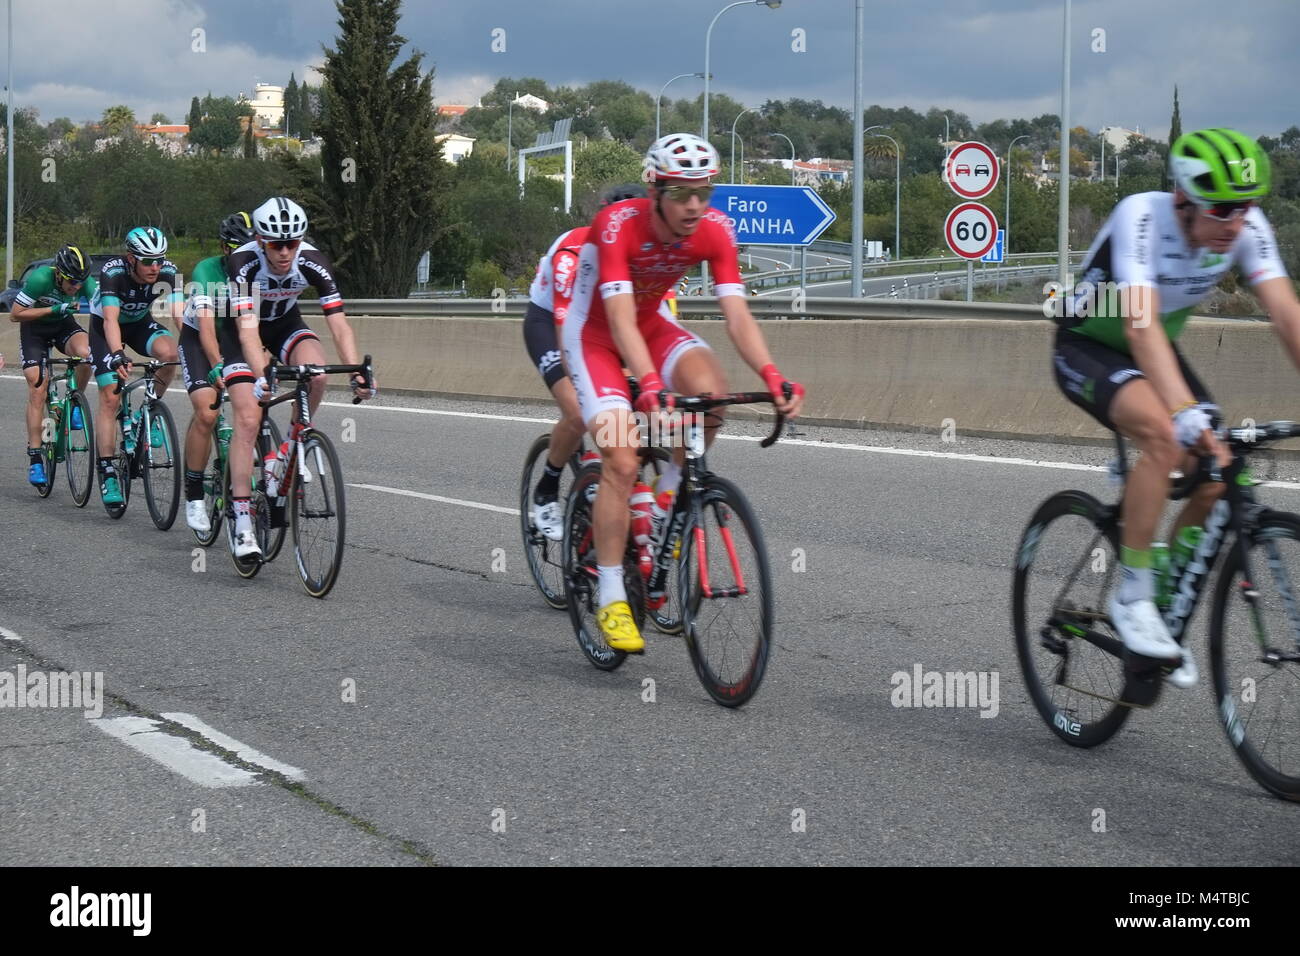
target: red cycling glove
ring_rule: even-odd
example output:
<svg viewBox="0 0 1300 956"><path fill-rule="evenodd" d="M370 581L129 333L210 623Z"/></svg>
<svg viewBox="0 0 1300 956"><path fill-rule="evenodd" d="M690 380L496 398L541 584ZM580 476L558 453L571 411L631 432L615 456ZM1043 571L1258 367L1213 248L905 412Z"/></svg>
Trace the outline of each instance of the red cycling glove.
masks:
<svg viewBox="0 0 1300 956"><path fill-rule="evenodd" d="M773 397L785 399L785 395L783 387L787 381L774 364L770 363L760 370L760 374L768 388ZM797 383L789 382L791 389L791 398L802 397L805 393L803 386Z"/></svg>
<svg viewBox="0 0 1300 956"><path fill-rule="evenodd" d="M649 415L661 409L670 409L674 407L674 396L668 391L657 373L652 372L639 380L639 393L635 406L637 410Z"/></svg>

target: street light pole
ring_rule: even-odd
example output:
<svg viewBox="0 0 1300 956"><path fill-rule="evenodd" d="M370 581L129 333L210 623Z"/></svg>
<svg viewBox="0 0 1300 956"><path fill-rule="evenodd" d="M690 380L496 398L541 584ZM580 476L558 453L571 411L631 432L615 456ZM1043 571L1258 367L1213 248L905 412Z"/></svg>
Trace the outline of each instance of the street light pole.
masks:
<svg viewBox="0 0 1300 956"><path fill-rule="evenodd" d="M895 243L893 251L893 261L901 260L900 231L901 199L901 150L897 141L892 137L883 133L872 133L873 136L889 139L895 148L896 166L896 214ZM865 132L869 133L875 129L884 128L880 126L871 126Z"/></svg>
<svg viewBox="0 0 1300 956"><path fill-rule="evenodd" d="M781 0L736 0L719 10L713 18L706 32L706 40L704 78L703 118L701 136L704 140L709 141L710 137L709 122L710 70L710 54L711 34L714 26L722 14L733 7L750 4L755 5L765 5L772 9L780 8Z"/></svg>
<svg viewBox="0 0 1300 956"><path fill-rule="evenodd" d="M1010 254L1010 241L1011 237L1010 220L1012 172L1011 167L1011 154L1015 143L1022 139L1029 138L1029 134L1024 134L1013 139L1007 148L1007 160L1005 173L1007 194L1006 199L1005 229L1004 258Z"/></svg>
<svg viewBox="0 0 1300 956"><path fill-rule="evenodd" d="M736 134L736 127L739 120L742 116L749 112L758 112L760 108L746 108L739 113L733 122L731 129L731 174L730 179L733 184L736 182L735 177L735 156ZM743 153L743 142L742 144L742 155Z"/></svg>
<svg viewBox="0 0 1300 956"><path fill-rule="evenodd" d="M6 284L14 278L13 257L14 215L14 151L13 84L13 41L12 12L13 0L8 1L8 64L7 89L7 138L6 142L7 164L7 204L6 227Z"/></svg>
<svg viewBox="0 0 1300 956"><path fill-rule="evenodd" d="M785 134L778 132L774 132L768 135L775 137L780 137L786 140L791 149L791 186L795 185L795 168L794 166L796 155L795 149L792 140ZM791 245L791 268L794 269L795 252L794 254L795 247Z"/></svg>
<svg viewBox="0 0 1300 956"><path fill-rule="evenodd" d="M655 139L658 140L661 136L661 100L664 92L671 83L679 79L692 76L696 77L703 78L705 74L698 72L692 73L684 73L673 77L662 86L656 99L656 130Z"/></svg>
<svg viewBox="0 0 1300 956"><path fill-rule="evenodd" d="M1069 239L1068 235L1070 162L1069 149L1070 79L1070 52L1071 0L1065 0L1063 22L1062 81L1062 102L1060 122L1060 140L1058 228L1058 279L1063 289L1068 284L1069 272Z"/></svg>
<svg viewBox="0 0 1300 956"><path fill-rule="evenodd" d="M862 246L863 236L863 189L864 163L863 74L864 0L855 0L855 45L854 68L853 125L854 144L853 149L854 177L852 200L852 248L851 252L852 298L861 298L863 294L862 284L863 254Z"/></svg>

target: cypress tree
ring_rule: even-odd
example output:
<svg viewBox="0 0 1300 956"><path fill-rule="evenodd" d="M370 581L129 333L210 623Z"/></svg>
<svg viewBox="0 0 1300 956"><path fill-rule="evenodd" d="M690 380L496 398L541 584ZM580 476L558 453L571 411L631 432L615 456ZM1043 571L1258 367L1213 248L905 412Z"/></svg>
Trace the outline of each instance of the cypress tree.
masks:
<svg viewBox="0 0 1300 956"><path fill-rule="evenodd" d="M446 229L448 218L446 200L449 169L435 143L431 74L421 71L423 54L416 52L400 64L394 62L406 40L396 32L401 0L337 0L339 30L334 49L326 49L320 98L324 107L317 130L322 137L322 215L312 229L332 254L342 275L345 294L364 297L407 296L414 281L418 259Z"/></svg>
<svg viewBox="0 0 1300 956"><path fill-rule="evenodd" d="M196 126L202 121L202 114L198 96L192 97L191 106L187 118L187 123L192 130Z"/></svg>
<svg viewBox="0 0 1300 956"><path fill-rule="evenodd" d="M298 120L299 102L298 85L294 75L291 71L291 77L284 94L284 119L283 123L285 135L292 138L297 135L299 127Z"/></svg>

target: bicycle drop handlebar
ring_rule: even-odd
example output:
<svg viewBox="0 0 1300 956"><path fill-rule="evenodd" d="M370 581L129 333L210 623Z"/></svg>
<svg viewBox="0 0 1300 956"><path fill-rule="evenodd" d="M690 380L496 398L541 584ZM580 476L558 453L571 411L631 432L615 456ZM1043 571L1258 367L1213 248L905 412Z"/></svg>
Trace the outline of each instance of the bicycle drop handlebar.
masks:
<svg viewBox="0 0 1300 956"><path fill-rule="evenodd" d="M286 379L298 381L305 381L320 375L337 374L357 374L362 376L362 382L357 388L371 389L373 382L373 370L372 357L366 354L359 365L283 365L272 362L266 367L265 376L269 392L274 390L277 379ZM262 399L259 404L264 407L283 401L285 397L279 399ZM351 404L359 404L363 399L354 396Z"/></svg>
<svg viewBox="0 0 1300 956"><path fill-rule="evenodd" d="M707 411L714 408L730 405L753 404L774 404L776 399L768 392L743 392L717 396L674 396L674 407L687 411ZM786 418L780 411L776 411L774 429L767 437L760 441L760 447L768 448L778 440ZM792 397L792 390L787 383L784 396L788 399Z"/></svg>

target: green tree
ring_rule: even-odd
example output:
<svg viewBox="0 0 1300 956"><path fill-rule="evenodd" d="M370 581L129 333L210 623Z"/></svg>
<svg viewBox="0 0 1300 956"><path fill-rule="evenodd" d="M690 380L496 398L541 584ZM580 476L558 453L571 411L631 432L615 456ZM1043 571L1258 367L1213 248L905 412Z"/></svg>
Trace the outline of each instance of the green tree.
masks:
<svg viewBox="0 0 1300 956"><path fill-rule="evenodd" d="M297 137L299 133L299 126L298 119L300 107L299 98L299 88L294 74L291 71L291 76L284 93L284 127L285 135L289 137Z"/></svg>
<svg viewBox="0 0 1300 956"><path fill-rule="evenodd" d="M422 73L422 54L417 51L399 65L394 63L406 40L396 32L401 0L337 0L339 32L333 49L326 49L322 72L328 105L321 122L324 202L316 231L338 264L346 291L352 295L405 296L411 288L419 258L449 226L446 202L450 171L434 141L435 120L432 96L432 73Z"/></svg>
<svg viewBox="0 0 1300 956"><path fill-rule="evenodd" d="M241 135L241 117L251 115L252 109L246 104L242 104L229 97L214 98L209 93L201 102L202 118L199 123L191 127L188 138L191 143L205 150L220 152L230 149L239 144Z"/></svg>
<svg viewBox="0 0 1300 956"><path fill-rule="evenodd" d="M245 126L244 130L243 147L243 155L245 159L253 160L257 158L257 150L254 133L253 124L250 120Z"/></svg>
<svg viewBox="0 0 1300 956"><path fill-rule="evenodd" d="M490 298L496 289L507 289L508 282L504 271L493 261L476 262L469 267L466 276L466 288L468 295L472 298Z"/></svg>
<svg viewBox="0 0 1300 956"><path fill-rule="evenodd" d="M150 121L150 125L171 125L171 122L167 115L161 112L156 112L151 115Z"/></svg>
<svg viewBox="0 0 1300 956"><path fill-rule="evenodd" d="M202 112L199 97L192 97L191 106L187 118L187 124L192 129L199 124L202 119Z"/></svg>
<svg viewBox="0 0 1300 956"><path fill-rule="evenodd" d="M614 138L625 142L630 141L653 123L653 102L647 103L644 94L625 94L614 99L600 107L597 114L599 120L609 131Z"/></svg>

